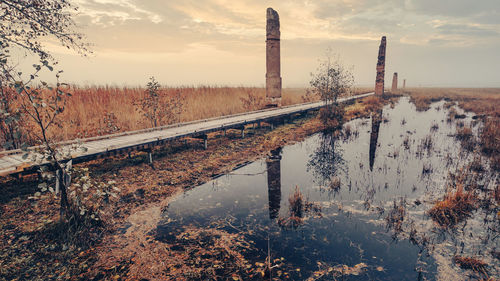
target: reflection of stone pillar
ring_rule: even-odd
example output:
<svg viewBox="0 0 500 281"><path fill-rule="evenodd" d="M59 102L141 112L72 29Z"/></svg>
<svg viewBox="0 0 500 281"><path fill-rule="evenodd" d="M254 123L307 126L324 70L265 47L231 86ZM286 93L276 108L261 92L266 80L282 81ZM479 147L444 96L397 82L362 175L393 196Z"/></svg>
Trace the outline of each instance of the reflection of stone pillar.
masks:
<svg viewBox="0 0 500 281"><path fill-rule="evenodd" d="M282 148L278 148L278 149L271 151L271 154L266 161L267 167L268 194L269 202L269 216L271 220L277 218L279 214L281 197L281 169L280 165L281 157L280 153Z"/></svg>
<svg viewBox="0 0 500 281"><path fill-rule="evenodd" d="M268 106L281 106L281 98L282 82L280 70L280 27L279 16L277 12L271 8L267 8L266 45L266 99Z"/></svg>
<svg viewBox="0 0 500 281"><path fill-rule="evenodd" d="M398 74L396 71L393 76L392 87L391 91L394 93L397 91L398 87Z"/></svg>
<svg viewBox="0 0 500 281"><path fill-rule="evenodd" d="M375 154L377 146L380 124L382 120L382 111L378 111L378 112L373 114L372 117L372 121L370 137L369 158L369 163L370 169L372 172L374 166Z"/></svg>
<svg viewBox="0 0 500 281"><path fill-rule="evenodd" d="M376 81L375 88L375 94L378 95L383 95L384 93L384 84L385 68L386 46L386 38L387 37L383 36L379 48L378 60L376 69L377 71Z"/></svg>
<svg viewBox="0 0 500 281"><path fill-rule="evenodd" d="M403 84L402 88L405 89L406 87L406 79L403 80Z"/></svg>

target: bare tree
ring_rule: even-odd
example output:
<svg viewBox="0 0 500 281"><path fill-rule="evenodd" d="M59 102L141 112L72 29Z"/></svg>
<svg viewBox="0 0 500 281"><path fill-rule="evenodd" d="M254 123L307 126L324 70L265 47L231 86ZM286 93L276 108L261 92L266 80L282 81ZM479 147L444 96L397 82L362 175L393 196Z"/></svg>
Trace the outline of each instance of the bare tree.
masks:
<svg viewBox="0 0 500 281"><path fill-rule="evenodd" d="M160 84L154 77L150 77L150 81L147 83L144 97L136 104L137 108L150 123L152 127L156 127L171 124L180 121L180 115L183 110L183 100L180 92L177 92L174 96L170 96L162 89Z"/></svg>
<svg viewBox="0 0 500 281"><path fill-rule="evenodd" d="M330 128L337 128L342 125L344 111L342 106L338 104L337 99L342 95L351 92L354 81L353 73L341 63L340 56L332 55L329 49L325 59L321 61L316 73L311 74L312 78L310 82L311 92L321 97L321 98L325 103L325 107L321 109L320 116L325 125Z"/></svg>
<svg viewBox="0 0 500 281"><path fill-rule="evenodd" d="M61 199L60 204L62 218L67 212L68 205L67 186L69 177L66 172L70 166L65 163L65 157L48 134L49 128L58 124L58 116L64 111L66 99L70 94L65 91L66 85L59 82L61 71L55 71L56 85L52 86L45 82L40 80L39 75L43 70L53 72L57 61L43 45L50 40L56 39L61 45L74 50L81 54L89 53L88 44L83 42L81 34L74 31L75 23L72 17L77 8L66 0L0 0L0 130L10 132L2 141L6 148L22 148L27 151L29 146L23 141L22 120L29 120L34 123L36 128L33 132L39 145L37 161L49 161L52 169L58 171L57 178L61 192ZM37 58L38 63L33 64L33 70L28 73L24 73L19 69L18 64L12 57L12 52L24 52L29 56ZM27 153L22 157L28 157Z"/></svg>

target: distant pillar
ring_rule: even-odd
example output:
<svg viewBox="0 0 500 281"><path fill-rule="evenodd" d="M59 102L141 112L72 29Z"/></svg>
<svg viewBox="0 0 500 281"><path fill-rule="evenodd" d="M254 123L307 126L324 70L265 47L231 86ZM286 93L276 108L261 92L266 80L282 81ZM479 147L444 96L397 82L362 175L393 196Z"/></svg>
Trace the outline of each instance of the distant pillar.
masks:
<svg viewBox="0 0 500 281"><path fill-rule="evenodd" d="M404 90L406 87L406 79L404 79L403 82L403 86L402 86Z"/></svg>
<svg viewBox="0 0 500 281"><path fill-rule="evenodd" d="M378 95L383 95L384 93L384 84L385 68L386 46L386 38L387 37L383 36L379 48L378 60L376 69L377 71L376 81L375 88L375 94Z"/></svg>
<svg viewBox="0 0 500 281"><path fill-rule="evenodd" d="M393 92L393 93L397 91L398 87L398 74L396 71L393 76L392 87L391 92Z"/></svg>
<svg viewBox="0 0 500 281"><path fill-rule="evenodd" d="M280 27L279 16L277 12L271 8L267 8L266 45L266 101L268 106L281 106L282 88L282 80L280 70Z"/></svg>

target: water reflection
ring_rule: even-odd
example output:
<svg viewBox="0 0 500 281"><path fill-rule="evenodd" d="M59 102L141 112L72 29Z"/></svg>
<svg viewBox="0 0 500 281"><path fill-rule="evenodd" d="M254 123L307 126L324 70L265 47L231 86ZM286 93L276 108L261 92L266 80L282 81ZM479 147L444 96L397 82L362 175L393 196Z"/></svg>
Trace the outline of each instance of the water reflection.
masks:
<svg viewBox="0 0 500 281"><path fill-rule="evenodd" d="M372 120L370 137L369 156L369 161L370 171L373 171L375 156L377 145L379 134L380 124L382 120L382 110L380 110L372 115Z"/></svg>
<svg viewBox="0 0 500 281"><path fill-rule="evenodd" d="M250 266L247 272L236 272L247 280L261 280L264 275L264 268L271 268L271 280L333 280L462 280L463 273L453 260L454 256L479 257L490 265L488 269L491 276L499 276L498 217L498 206L493 197L484 197L478 210L453 230L444 230L426 214L448 189L447 181L453 169L470 157L459 155L460 144L453 135L456 131L455 125L445 123L447 111L433 109L444 103L436 104L427 112L417 112L407 98L402 98L393 108L387 107L373 116L370 130L366 126L370 120L354 120L345 125L360 134L351 139L337 138L338 133L326 132L315 135L302 142L273 151L269 157L240 168L229 175L190 190L170 202L157 227L157 239L187 259L183 264L198 269L202 267L199 262L200 257L207 264L216 264L226 266L236 264L234 258L226 259L225 250L247 260ZM296 210L289 198L300 198L303 206L321 206L321 216L303 216L298 227L281 227L278 218L289 218L290 210ZM432 133L434 153L424 158L418 156L419 144L430 134L432 124L440 124ZM474 178L465 182L477 183L479 190L492 190L499 176L495 174L486 179ZM332 196L317 185L337 186L344 185ZM432 168L427 177L422 178L423 166L432 163ZM169 269L169 276L174 276L183 270ZM207 253L208 249L217 251L203 256L190 253ZM235 269L226 267L219 276ZM376 152L377 156L377 168L373 169ZM304 196L295 196L297 188ZM190 276L186 279L203 279ZM213 267L203 269L208 273ZM487 206L486 199L492 201Z"/></svg>
<svg viewBox="0 0 500 281"><path fill-rule="evenodd" d="M279 148L271 151L271 155L266 159L267 173L268 194L269 204L269 218L272 220L277 218L279 214L281 197L281 148Z"/></svg>
<svg viewBox="0 0 500 281"><path fill-rule="evenodd" d="M345 162L342 154L343 152L338 144L338 132L334 131L326 131L321 133L320 138L319 145L311 155L307 165L307 171L312 171L315 181L321 186L329 185L340 170L345 171Z"/></svg>

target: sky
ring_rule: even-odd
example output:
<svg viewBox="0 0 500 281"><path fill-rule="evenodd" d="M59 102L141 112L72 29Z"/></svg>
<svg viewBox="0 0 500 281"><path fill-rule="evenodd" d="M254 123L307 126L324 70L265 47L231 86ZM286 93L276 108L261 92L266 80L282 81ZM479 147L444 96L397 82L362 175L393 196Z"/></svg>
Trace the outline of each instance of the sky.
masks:
<svg viewBox="0 0 500 281"><path fill-rule="evenodd" d="M266 9L271 6L279 13L281 22L281 54L283 87L303 87L308 85L311 76L329 48L340 57L344 65L352 68L357 86L374 86L377 57L381 36L387 36L386 85L390 85L393 72L398 72L400 81L406 78L408 86L477 87L500 87L500 0L290 0L284 1L230 0L73 0L79 11L75 18L79 31L86 35L86 41L92 44L93 53L86 58L56 45L49 48L59 60L66 81L82 85L107 85L130 86L145 85L151 75L166 86L195 85L265 86L265 39Z"/></svg>

